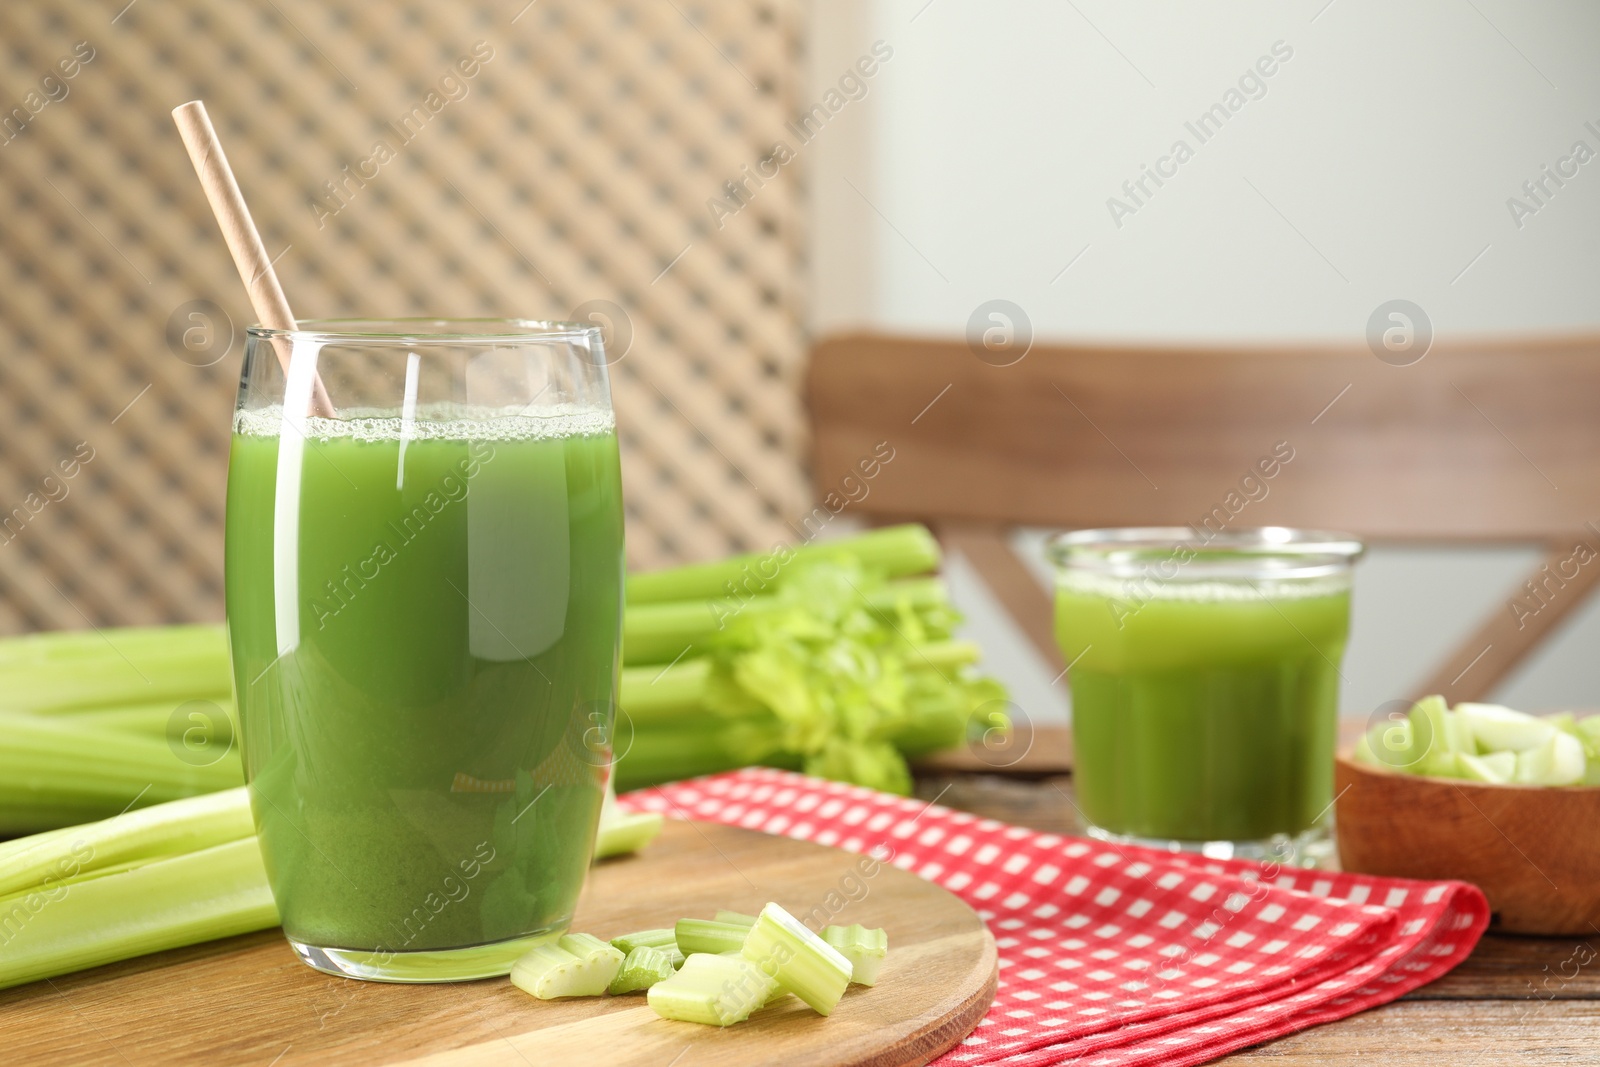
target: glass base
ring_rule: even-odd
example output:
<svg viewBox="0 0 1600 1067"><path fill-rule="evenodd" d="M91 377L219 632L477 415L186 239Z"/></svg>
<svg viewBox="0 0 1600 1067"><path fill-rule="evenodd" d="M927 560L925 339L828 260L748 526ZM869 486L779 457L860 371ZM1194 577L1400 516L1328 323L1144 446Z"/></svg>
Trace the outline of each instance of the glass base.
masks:
<svg viewBox="0 0 1600 1067"><path fill-rule="evenodd" d="M289 937L288 941L299 959L317 971L359 980L400 983L437 983L469 981L507 975L518 958L536 946L556 940L565 931L563 927L516 939L455 949L396 952L384 950L362 950L313 946Z"/></svg>
<svg viewBox="0 0 1600 1067"><path fill-rule="evenodd" d="M1279 834L1263 839L1238 841L1227 840L1197 841L1149 838L1117 833L1085 823L1084 832L1088 837L1110 843L1133 845L1173 852L1195 853L1213 859L1235 859L1295 868L1326 868L1333 865L1335 849L1334 839L1327 825L1317 825L1297 835Z"/></svg>

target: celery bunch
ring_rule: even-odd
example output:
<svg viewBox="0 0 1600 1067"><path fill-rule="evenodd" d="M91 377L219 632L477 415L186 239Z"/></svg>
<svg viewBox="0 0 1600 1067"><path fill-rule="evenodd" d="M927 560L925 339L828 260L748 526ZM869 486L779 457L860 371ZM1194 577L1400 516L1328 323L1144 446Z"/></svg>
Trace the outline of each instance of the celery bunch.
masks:
<svg viewBox="0 0 1600 1067"><path fill-rule="evenodd" d="M620 703L633 733L616 767L620 787L633 788L758 762L900 793L911 789L905 756L960 745L972 730L1005 728L1002 685L976 672L977 646L951 639L959 618L939 578L905 576L938 564L937 546L923 526L903 526L804 550L743 599L736 579L750 571L745 559L721 564L728 592L722 599L628 604ZM704 593L712 567L694 568L693 592ZM664 582L645 587L652 598L669 595Z"/></svg>

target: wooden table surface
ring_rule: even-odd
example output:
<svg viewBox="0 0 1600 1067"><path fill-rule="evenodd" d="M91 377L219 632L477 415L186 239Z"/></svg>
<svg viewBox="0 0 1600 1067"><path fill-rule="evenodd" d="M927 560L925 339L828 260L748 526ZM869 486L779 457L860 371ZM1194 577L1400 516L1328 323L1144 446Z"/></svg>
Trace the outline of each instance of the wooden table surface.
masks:
<svg viewBox="0 0 1600 1067"><path fill-rule="evenodd" d="M1290 1067L1363 1062L1434 1067L1503 1067L1527 1064L1600 1064L1600 934L1588 939L1548 938L1486 934L1473 954L1450 974L1388 1005L1237 1053L1218 1062L1236 1064L1268 1061ZM923 799L1046 832L1078 832L1070 769L1070 749L1065 730L1039 727L1026 752L955 753L918 767L916 793Z"/></svg>

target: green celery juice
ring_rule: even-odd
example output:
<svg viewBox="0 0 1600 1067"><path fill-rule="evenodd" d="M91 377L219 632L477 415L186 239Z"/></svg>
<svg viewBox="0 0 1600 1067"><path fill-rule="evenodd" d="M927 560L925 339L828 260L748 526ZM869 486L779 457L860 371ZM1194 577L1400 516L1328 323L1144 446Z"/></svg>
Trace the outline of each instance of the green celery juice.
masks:
<svg viewBox="0 0 1600 1067"><path fill-rule="evenodd" d="M394 417L307 418L303 435L281 425L277 409L240 412L230 458L226 523L227 609L246 767L261 846L287 935L305 945L393 953L463 948L542 934L568 923L587 866L602 799L615 688L622 602L623 536L617 441L609 413L576 410L515 414L456 411L404 422Z"/></svg>
<svg viewBox="0 0 1600 1067"><path fill-rule="evenodd" d="M1076 793L1086 820L1100 830L1133 837L1189 841L1255 841L1307 831L1328 811L1331 800L1340 664L1348 634L1350 604L1348 579L1291 579L1261 583L1261 593L1248 584L1217 581L1150 583L1132 600L1122 580L1077 574L1057 585L1056 618L1057 639L1071 667Z"/></svg>

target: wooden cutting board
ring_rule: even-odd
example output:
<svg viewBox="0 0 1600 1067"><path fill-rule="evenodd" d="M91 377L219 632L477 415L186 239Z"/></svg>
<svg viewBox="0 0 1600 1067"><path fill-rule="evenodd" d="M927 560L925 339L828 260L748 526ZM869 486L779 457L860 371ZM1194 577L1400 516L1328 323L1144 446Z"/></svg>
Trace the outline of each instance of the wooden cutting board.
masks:
<svg viewBox="0 0 1600 1067"><path fill-rule="evenodd" d="M980 918L958 898L915 876L882 863L863 876L859 855L732 827L669 820L662 836L639 856L603 862L593 870L572 928L605 937L671 924L678 916L710 916L720 907L752 913L773 899L800 916L819 906L835 912L831 922L884 927L892 947L875 988L851 987L831 1017L821 1019L791 997L742 1024L724 1029L661 1020L640 995L550 1002L536 1001L501 979L451 985L413 986L361 982L322 975L296 960L277 930L169 952L0 993L0 1059L9 1064L249 1064L270 1067L310 1064L455 1065L696 1067L759 1064L899 1066L923 1063L955 1044L973 1028L992 1002L996 984L996 948Z"/></svg>

